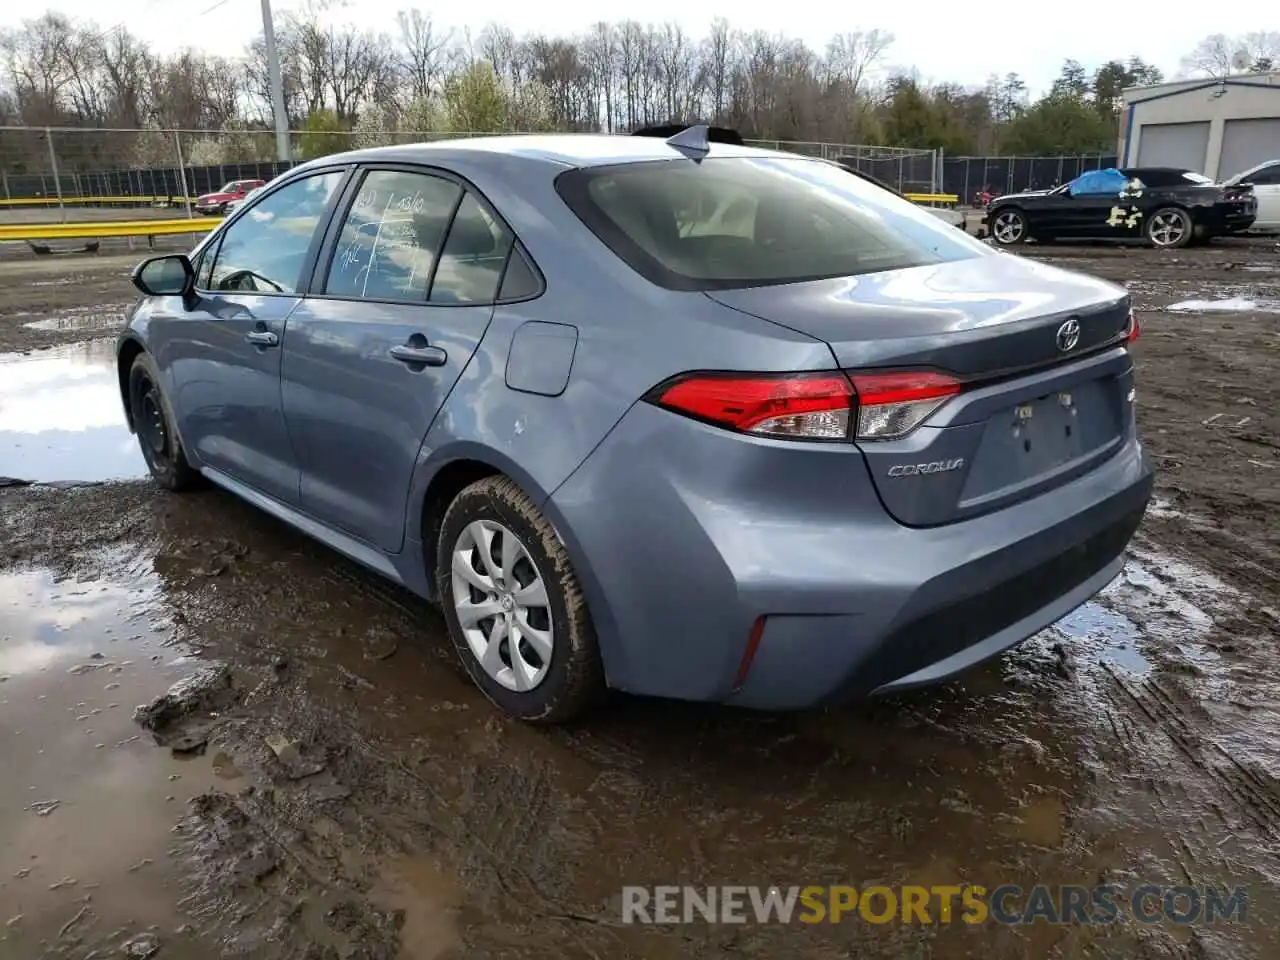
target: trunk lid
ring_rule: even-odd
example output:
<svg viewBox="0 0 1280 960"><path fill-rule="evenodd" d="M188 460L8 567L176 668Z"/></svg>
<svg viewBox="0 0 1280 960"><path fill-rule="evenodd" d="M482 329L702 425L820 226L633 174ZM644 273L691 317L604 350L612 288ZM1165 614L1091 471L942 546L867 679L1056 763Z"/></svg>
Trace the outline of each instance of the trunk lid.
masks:
<svg viewBox="0 0 1280 960"><path fill-rule="evenodd" d="M965 380L965 389L902 440L858 441L886 509L897 521L910 526L936 526L987 512L1047 491L1089 471L1118 450L1132 430L1132 366L1128 352L1120 347L1128 323L1129 299L1124 288L1001 252L960 261L871 275L802 283L708 292L708 296L727 307L768 320L828 342L841 369L868 371L931 367Z"/></svg>

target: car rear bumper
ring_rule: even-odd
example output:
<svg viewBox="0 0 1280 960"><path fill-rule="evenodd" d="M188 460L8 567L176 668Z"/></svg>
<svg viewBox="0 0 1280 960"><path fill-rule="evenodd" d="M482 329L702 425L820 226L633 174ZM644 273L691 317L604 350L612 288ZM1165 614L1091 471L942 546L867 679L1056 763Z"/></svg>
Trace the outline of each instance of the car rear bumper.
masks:
<svg viewBox="0 0 1280 960"><path fill-rule="evenodd" d="M573 556L597 627L609 682L617 688L645 695L728 702L763 709L800 709L848 697L935 682L1006 649L1061 618L1106 585L1122 569L1122 554L1150 499L1153 475L1132 427L1121 449L1097 469L1046 494L990 514L940 527L907 529L888 518L875 492L864 460L857 449L742 438L639 403L551 499L549 508ZM761 617L764 627L749 664L744 662L752 629Z"/></svg>
<svg viewBox="0 0 1280 960"><path fill-rule="evenodd" d="M1239 232L1250 228L1256 219L1256 206L1247 208L1237 204L1221 204L1212 208L1203 218L1203 224L1213 233L1229 232Z"/></svg>

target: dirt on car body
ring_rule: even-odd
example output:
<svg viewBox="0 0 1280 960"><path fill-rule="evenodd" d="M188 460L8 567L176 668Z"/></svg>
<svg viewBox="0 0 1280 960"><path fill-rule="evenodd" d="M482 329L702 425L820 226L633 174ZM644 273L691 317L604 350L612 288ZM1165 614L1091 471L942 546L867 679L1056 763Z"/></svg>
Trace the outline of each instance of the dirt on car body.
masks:
<svg viewBox="0 0 1280 960"><path fill-rule="evenodd" d="M34 275L0 269L0 332L4 372L48 366L15 393L0 381L0 473L38 482L0 492L0 957L369 958L534 957L993 957L1271 958L1280 948L1275 851L1280 835L1280 698L1277 498L1280 494L1276 315L1260 311L1169 309L1186 301L1280 298L1280 253L1271 242L1236 242L1177 252L1028 248L1031 255L1128 283L1144 326L1136 351L1140 426L1160 470L1157 495L1120 579L1101 596L1009 655L938 689L808 714L774 715L619 697L587 724L546 732L501 718L462 675L435 610L215 489L180 497L161 495L122 459L134 447L117 398L97 382L106 346L65 346L87 334L28 327ZM624 885L888 885L1115 885L1128 898L1142 885L1248 890L1247 916L1224 924L872 923L853 913L837 924L623 923ZM126 268L86 258L64 268L90 281L40 288L41 310L64 313L127 294ZM15 456L16 440L46 451L49 432L83 430L87 407L101 412L72 461Z"/></svg>

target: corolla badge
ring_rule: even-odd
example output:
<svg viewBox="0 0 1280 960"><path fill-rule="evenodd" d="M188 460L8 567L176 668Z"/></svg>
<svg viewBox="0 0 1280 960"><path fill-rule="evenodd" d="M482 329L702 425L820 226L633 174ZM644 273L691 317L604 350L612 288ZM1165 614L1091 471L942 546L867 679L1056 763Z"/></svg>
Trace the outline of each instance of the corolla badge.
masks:
<svg viewBox="0 0 1280 960"><path fill-rule="evenodd" d="M965 462L964 458L949 459L924 463L894 465L887 471L887 475L894 478L942 473L954 471L962 468Z"/></svg>
<svg viewBox="0 0 1280 960"><path fill-rule="evenodd" d="M1058 349L1062 352L1069 352L1077 346L1080 338L1080 325L1078 320L1073 318L1068 320L1061 325L1056 332L1056 342Z"/></svg>

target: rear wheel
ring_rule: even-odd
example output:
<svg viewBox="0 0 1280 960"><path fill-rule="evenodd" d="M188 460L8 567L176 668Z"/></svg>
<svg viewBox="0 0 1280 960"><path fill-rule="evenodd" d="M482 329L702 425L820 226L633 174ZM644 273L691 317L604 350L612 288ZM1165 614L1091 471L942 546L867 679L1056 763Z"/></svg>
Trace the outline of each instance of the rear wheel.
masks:
<svg viewBox="0 0 1280 960"><path fill-rule="evenodd" d="M1027 223L1025 214L1017 208L1008 208L997 211L992 222L991 232L993 240L1000 246L1010 246L1023 243L1027 238Z"/></svg>
<svg viewBox="0 0 1280 960"><path fill-rule="evenodd" d="M512 716L531 723L552 724L567 721L585 712L605 692L604 676L594 629L567 551L552 526L528 496L508 477L489 477L466 487L446 510L437 547L437 585L450 635L469 676L490 701Z"/></svg>
<svg viewBox="0 0 1280 960"><path fill-rule="evenodd" d="M1157 248L1179 248L1187 245L1193 239L1194 231L1190 215L1184 210L1177 207L1166 207L1158 210L1148 219L1145 232L1148 240Z"/></svg>
<svg viewBox="0 0 1280 960"><path fill-rule="evenodd" d="M172 413L160 387L160 377L153 361L147 353L139 353L129 370L128 393L131 419L144 458L153 479L161 486L176 493L197 486L199 475L189 464L173 425Z"/></svg>

